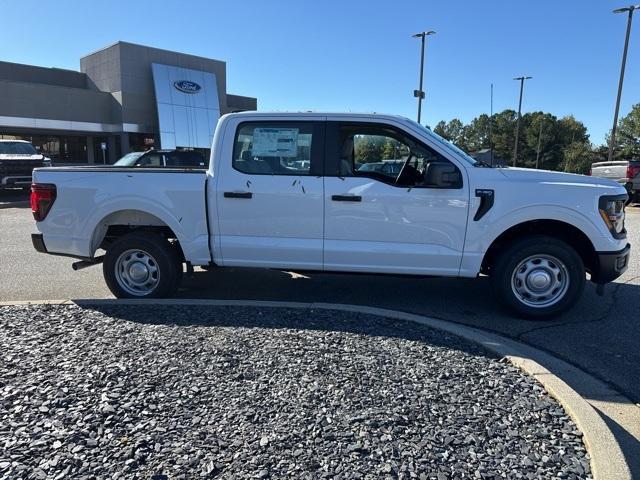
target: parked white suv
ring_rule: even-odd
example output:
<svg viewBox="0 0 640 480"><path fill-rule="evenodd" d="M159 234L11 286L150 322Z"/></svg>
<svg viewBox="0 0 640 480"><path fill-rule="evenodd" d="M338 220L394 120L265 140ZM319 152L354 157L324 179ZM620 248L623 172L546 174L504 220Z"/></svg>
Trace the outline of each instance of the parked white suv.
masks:
<svg viewBox="0 0 640 480"><path fill-rule="evenodd" d="M517 314L532 317L548 317L565 311L579 299L585 284L585 271L597 285L612 281L627 268L629 251L624 224L625 188L615 182L578 175L513 168L489 168L420 125L402 117L373 114L265 113L246 112L222 116L215 133L208 172L182 169L88 168L48 168L35 170L32 200L39 233L32 237L37 251L80 258L76 268L103 262L104 279L116 297L164 297L176 292L185 264L218 267L235 266L318 271L384 273L465 277L490 276L499 297ZM400 169L361 168L363 164L387 161L403 161ZM94 256L99 248L106 249L105 257Z"/></svg>

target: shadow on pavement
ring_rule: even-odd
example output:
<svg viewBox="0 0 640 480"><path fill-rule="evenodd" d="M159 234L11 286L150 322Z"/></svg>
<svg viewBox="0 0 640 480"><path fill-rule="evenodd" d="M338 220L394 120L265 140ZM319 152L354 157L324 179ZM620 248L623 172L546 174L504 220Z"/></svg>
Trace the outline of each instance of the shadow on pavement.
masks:
<svg viewBox="0 0 640 480"><path fill-rule="evenodd" d="M496 355L477 344L444 332L413 322L354 312L342 312L324 309L307 310L309 314L304 317L300 315L300 309L279 307L176 305L108 305L81 306L101 313L110 317L148 325L173 325L183 327L199 326L204 327L224 327L258 329L286 329L349 333L374 337L394 338L428 344L437 347L449 349L453 348L470 355L498 359ZM265 315L264 311L278 310L278 315ZM244 315L237 315L237 311L242 311Z"/></svg>
<svg viewBox="0 0 640 480"><path fill-rule="evenodd" d="M625 457L630 470L632 479L640 479L640 445L638 440L631 435L614 420L598 409L596 410L615 437Z"/></svg>

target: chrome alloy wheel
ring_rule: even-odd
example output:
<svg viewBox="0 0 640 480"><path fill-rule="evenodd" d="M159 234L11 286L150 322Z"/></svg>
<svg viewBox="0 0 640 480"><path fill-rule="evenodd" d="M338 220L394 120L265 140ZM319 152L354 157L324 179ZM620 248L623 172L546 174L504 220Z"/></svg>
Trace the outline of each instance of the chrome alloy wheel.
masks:
<svg viewBox="0 0 640 480"><path fill-rule="evenodd" d="M146 252L138 249L131 249L122 253L115 262L115 277L120 287L128 293L134 296L144 296L150 293L158 286L160 279L160 272L156 260Z"/></svg>
<svg viewBox="0 0 640 480"><path fill-rule="evenodd" d="M536 308L544 308L555 304L561 300L567 292L570 283L568 271L565 265L555 257L545 254L537 254L524 259L514 270L511 280L511 287L518 300L528 306Z"/></svg>

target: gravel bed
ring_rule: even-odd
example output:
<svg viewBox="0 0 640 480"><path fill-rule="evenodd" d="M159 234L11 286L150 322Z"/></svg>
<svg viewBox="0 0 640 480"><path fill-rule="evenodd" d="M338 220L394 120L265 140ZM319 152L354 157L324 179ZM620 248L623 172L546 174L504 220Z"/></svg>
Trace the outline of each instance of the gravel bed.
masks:
<svg viewBox="0 0 640 480"><path fill-rule="evenodd" d="M591 478L588 457L579 432L559 404L532 379L479 347L448 334L407 322L360 314L334 311L200 306L105 306L90 308L39 305L0 307L0 479L134 479L251 478L414 479L485 478Z"/></svg>

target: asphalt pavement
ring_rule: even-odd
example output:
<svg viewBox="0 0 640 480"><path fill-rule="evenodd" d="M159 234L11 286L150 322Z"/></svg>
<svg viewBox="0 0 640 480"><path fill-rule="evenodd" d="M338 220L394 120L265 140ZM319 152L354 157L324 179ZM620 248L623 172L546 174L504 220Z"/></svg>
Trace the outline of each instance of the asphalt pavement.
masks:
<svg viewBox="0 0 640 480"><path fill-rule="evenodd" d="M471 279L422 278L362 275L312 274L250 269L222 269L209 272L197 269L193 277L186 277L177 296L185 298L242 299L359 304L405 311L461 323L504 334L550 352L607 382L636 403L640 403L640 267L637 250L633 249L629 270L615 282L607 286L604 297L597 296L593 285L589 283L579 304L566 314L552 321L538 322L513 318L494 300L487 278ZM104 283L100 265L76 272L71 269L72 259L36 253L31 244L30 235L35 229L29 207L0 209L0 301L57 299L112 298ZM628 208L627 227L632 248L640 243L640 207Z"/></svg>

